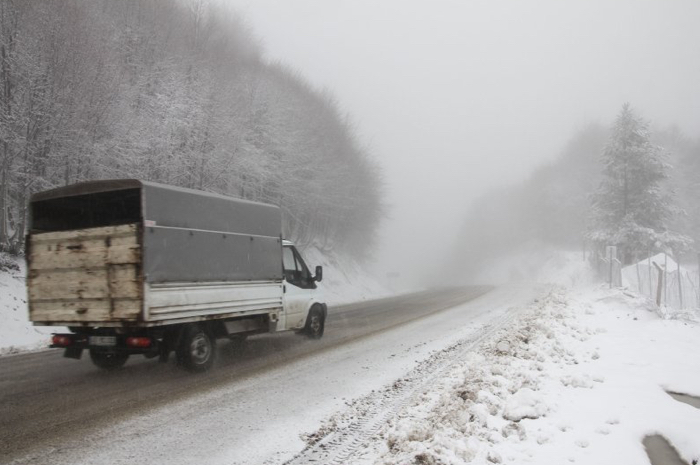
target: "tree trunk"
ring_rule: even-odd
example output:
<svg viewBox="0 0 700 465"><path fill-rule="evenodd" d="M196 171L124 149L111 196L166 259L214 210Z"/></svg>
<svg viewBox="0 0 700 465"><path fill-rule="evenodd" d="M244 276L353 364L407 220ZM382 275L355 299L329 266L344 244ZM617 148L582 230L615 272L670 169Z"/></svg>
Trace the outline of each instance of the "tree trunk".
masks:
<svg viewBox="0 0 700 465"><path fill-rule="evenodd" d="M678 280L679 302L679 308L681 309L685 308L683 306L682 284L681 281L682 278L681 273L680 258L681 257L677 256L677 270Z"/></svg>

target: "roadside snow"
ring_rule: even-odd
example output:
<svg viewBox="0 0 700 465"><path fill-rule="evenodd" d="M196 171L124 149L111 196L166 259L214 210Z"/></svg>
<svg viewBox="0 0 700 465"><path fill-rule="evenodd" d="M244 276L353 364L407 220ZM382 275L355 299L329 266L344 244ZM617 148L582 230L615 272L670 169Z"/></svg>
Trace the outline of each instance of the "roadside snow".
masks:
<svg viewBox="0 0 700 465"><path fill-rule="evenodd" d="M307 265L313 273L317 265L323 266L324 270L323 280L319 285L319 289L323 294L326 302L330 305L338 305L375 299L388 296L394 294L379 284L376 278L367 272L364 267L349 257L341 257L332 252L323 252L313 246L301 251Z"/></svg>
<svg viewBox="0 0 700 465"><path fill-rule="evenodd" d="M548 296L523 311L515 321L462 360L457 360L448 374L436 380L431 390L416 397L368 444L353 456L353 463L401 464L524 463L551 464L571 463L588 464L614 463L619 465L649 463L641 442L645 436L658 433L666 437L688 463L700 457L700 410L673 399L666 391L700 395L700 359L697 355L698 325L688 322L665 320L647 306L640 305L640 299L618 290L590 287L576 292L557 286Z"/></svg>
<svg viewBox="0 0 700 465"><path fill-rule="evenodd" d="M525 418L536 419L544 415L548 409L542 398L538 393L527 387L521 388L507 400L503 415L505 419L517 422ZM481 418L486 422L486 417Z"/></svg>
<svg viewBox="0 0 700 465"><path fill-rule="evenodd" d="M56 328L40 327L35 327L28 321L26 289L25 284L25 261L7 257L3 257L3 261L9 264L14 264L11 269L0 271L0 355L4 355L41 349L47 345L48 335L57 330Z"/></svg>

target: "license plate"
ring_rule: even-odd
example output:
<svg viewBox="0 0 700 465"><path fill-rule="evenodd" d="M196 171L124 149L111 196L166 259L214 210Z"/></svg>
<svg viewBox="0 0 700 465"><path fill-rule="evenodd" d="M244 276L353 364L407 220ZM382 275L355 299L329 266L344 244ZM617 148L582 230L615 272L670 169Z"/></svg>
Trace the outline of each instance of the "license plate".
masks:
<svg viewBox="0 0 700 465"><path fill-rule="evenodd" d="M109 347L116 346L116 336L89 336L89 344L93 346L98 346Z"/></svg>

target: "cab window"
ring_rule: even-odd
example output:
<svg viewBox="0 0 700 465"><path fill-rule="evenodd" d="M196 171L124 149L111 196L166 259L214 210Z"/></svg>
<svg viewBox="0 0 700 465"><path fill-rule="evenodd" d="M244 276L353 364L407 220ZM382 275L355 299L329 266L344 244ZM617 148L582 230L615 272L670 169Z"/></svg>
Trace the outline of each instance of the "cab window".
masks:
<svg viewBox="0 0 700 465"><path fill-rule="evenodd" d="M289 283L302 288L316 288L316 285L308 269L299 254L293 246L285 246L283 249L283 263L285 279Z"/></svg>

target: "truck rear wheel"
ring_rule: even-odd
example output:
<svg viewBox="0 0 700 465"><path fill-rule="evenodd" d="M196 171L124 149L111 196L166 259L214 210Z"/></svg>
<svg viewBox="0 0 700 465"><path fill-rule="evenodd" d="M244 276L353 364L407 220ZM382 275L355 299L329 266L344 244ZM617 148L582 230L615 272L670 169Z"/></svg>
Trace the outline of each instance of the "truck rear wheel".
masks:
<svg viewBox="0 0 700 465"><path fill-rule="evenodd" d="M209 370L213 364L215 353L215 338L201 327L192 325L184 329L182 338L176 352L178 363L188 370L195 372L203 372Z"/></svg>
<svg viewBox="0 0 700 465"><path fill-rule="evenodd" d="M306 326L304 331L308 338L313 339L319 339L323 336L324 332L325 324L325 317L323 311L317 306L311 307L311 309L307 318Z"/></svg>
<svg viewBox="0 0 700 465"><path fill-rule="evenodd" d="M93 364L100 368L107 370L113 370L121 367L125 364L129 357L129 354L120 352L92 348L90 351L90 357Z"/></svg>

